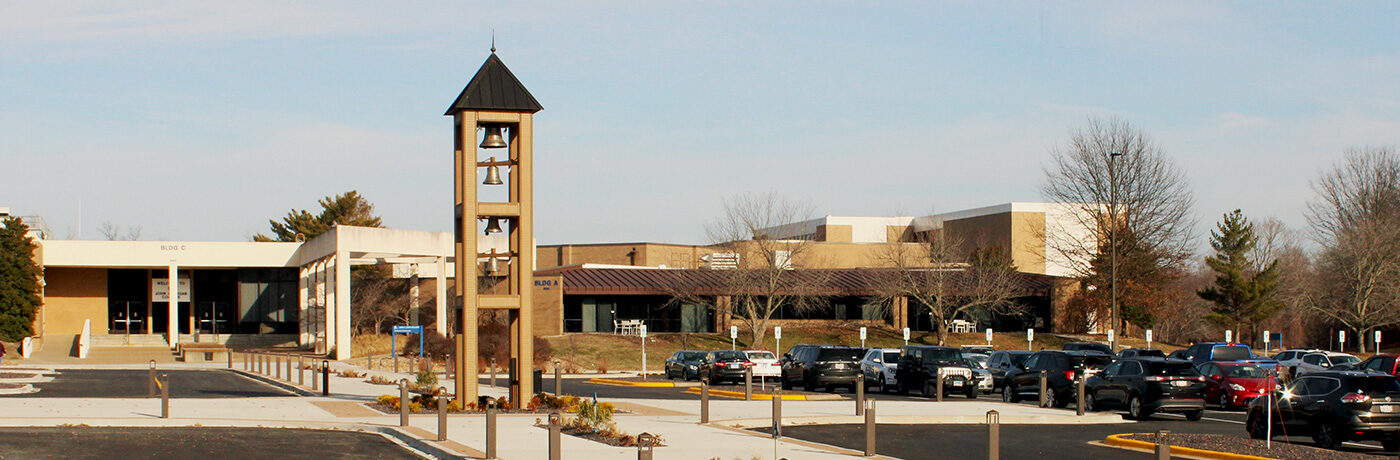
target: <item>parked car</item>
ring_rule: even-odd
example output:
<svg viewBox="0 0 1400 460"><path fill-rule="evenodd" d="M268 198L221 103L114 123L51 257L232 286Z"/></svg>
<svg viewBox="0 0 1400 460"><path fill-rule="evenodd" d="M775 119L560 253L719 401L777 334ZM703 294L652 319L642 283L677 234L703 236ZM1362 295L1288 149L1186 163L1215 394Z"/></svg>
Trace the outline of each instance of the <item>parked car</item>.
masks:
<svg viewBox="0 0 1400 460"><path fill-rule="evenodd" d="M862 377L860 371L859 362L862 356L862 349L853 347L804 345L792 348L782 361L780 381L783 389L790 389L794 386L801 385L808 391L816 391L821 388L832 392L835 387L846 387L853 391L856 380Z"/></svg>
<svg viewBox="0 0 1400 460"><path fill-rule="evenodd" d="M995 381L987 366L990 358L986 355L973 352L969 352L964 348L962 354L964 360L972 371L973 375L973 380L979 394L987 394L995 391Z"/></svg>
<svg viewBox="0 0 1400 460"><path fill-rule="evenodd" d="M1189 361L1150 357L1125 359L1112 363L1100 373L1089 377L1086 383L1085 409L1095 411L1110 407L1119 407L1127 409L1129 417L1136 420L1144 420L1156 412L1183 413L1189 421L1199 421L1204 411L1204 401L1205 380Z"/></svg>
<svg viewBox="0 0 1400 460"><path fill-rule="evenodd" d="M1268 424L1273 424L1272 434L1311 435L1320 447L1332 449L1346 441L1379 440L1387 451L1400 451L1400 382L1392 375L1354 371L1321 371L1302 376L1285 386L1276 395L1273 417L1266 419L1266 406L1271 398L1258 398L1249 407L1245 426L1252 438L1261 439L1268 437Z"/></svg>
<svg viewBox="0 0 1400 460"><path fill-rule="evenodd" d="M992 353L988 360L987 368L993 377L994 391L1000 389L1006 376L1021 370L1021 366L1029 356L1035 352L1024 350L1009 350L1007 351L997 351Z"/></svg>
<svg viewBox="0 0 1400 460"><path fill-rule="evenodd" d="M1378 354L1369 358L1356 366L1358 370L1400 376L1400 368L1397 368L1397 359L1400 355L1392 354Z"/></svg>
<svg viewBox="0 0 1400 460"><path fill-rule="evenodd" d="M960 348L965 355L970 353L974 354L989 355L995 351L993 347L988 345L962 345Z"/></svg>
<svg viewBox="0 0 1400 460"><path fill-rule="evenodd" d="M1254 359L1253 354L1248 346L1240 343L1206 342L1200 342L1192 345L1182 351L1181 355L1198 365L1205 362L1214 361L1237 361Z"/></svg>
<svg viewBox="0 0 1400 460"><path fill-rule="evenodd" d="M1217 404L1223 411L1247 406L1253 399L1264 395L1274 383L1273 376L1258 366L1250 363L1236 362L1208 362L1197 366L1198 372L1206 378L1205 400Z"/></svg>
<svg viewBox="0 0 1400 460"><path fill-rule="evenodd" d="M781 374L781 368L777 356L772 352L764 350L747 350L742 351L753 364L753 375L755 379L778 378Z"/></svg>
<svg viewBox="0 0 1400 460"><path fill-rule="evenodd" d="M1167 357L1169 359L1173 359L1190 360L1186 349L1178 349L1168 354Z"/></svg>
<svg viewBox="0 0 1400 460"><path fill-rule="evenodd" d="M1074 380L1082 373L1092 373L1097 372L1110 364L1112 359L1100 352L1090 351L1042 350L1027 358L1021 370L1006 377L1002 390L1004 402L1018 402L1021 398L1038 399L1040 372L1047 371L1047 396L1052 407L1065 407L1075 396Z"/></svg>
<svg viewBox="0 0 1400 460"><path fill-rule="evenodd" d="M960 356L976 369L985 369L990 359L990 355L973 352L970 352L965 349L963 349Z"/></svg>
<svg viewBox="0 0 1400 460"><path fill-rule="evenodd" d="M1069 342L1062 345L1062 350L1067 351L1097 351L1109 356L1113 355L1111 347L1106 344L1090 342Z"/></svg>
<svg viewBox="0 0 1400 460"><path fill-rule="evenodd" d="M1159 349L1147 348L1128 348L1119 352L1117 356L1118 359L1141 357L1157 357L1166 358L1166 354Z"/></svg>
<svg viewBox="0 0 1400 460"><path fill-rule="evenodd" d="M697 350L682 350L674 353L667 360L665 364L665 374L668 379L679 378L685 380L699 379L699 374L698 369L700 364L704 359L708 352Z"/></svg>
<svg viewBox="0 0 1400 460"><path fill-rule="evenodd" d="M957 348L940 346L911 345L901 348L901 357L896 372L896 379L898 383L898 390L902 395L918 389L924 397L934 397L937 391L935 386L940 372L943 376L943 394L962 393L969 398L975 398L978 394L977 386L973 380L973 374Z"/></svg>
<svg viewBox="0 0 1400 460"><path fill-rule="evenodd" d="M745 369L753 367L753 363L749 361L746 354L742 351L726 350L710 351L698 367L699 379L715 384L719 384L726 380L731 380L737 383L745 380Z"/></svg>
<svg viewBox="0 0 1400 460"><path fill-rule="evenodd" d="M1331 369L1335 367L1344 366L1338 370L1345 370L1360 363L1359 359L1354 356L1345 353L1321 351L1310 351L1300 353L1296 352L1287 360L1282 359L1278 360L1279 365L1287 370L1290 377L1295 377Z"/></svg>
<svg viewBox="0 0 1400 460"><path fill-rule="evenodd" d="M878 392L887 392L893 389L897 388L896 371L900 357L900 348L872 348L866 352L861 361L860 366L864 381L868 388Z"/></svg>

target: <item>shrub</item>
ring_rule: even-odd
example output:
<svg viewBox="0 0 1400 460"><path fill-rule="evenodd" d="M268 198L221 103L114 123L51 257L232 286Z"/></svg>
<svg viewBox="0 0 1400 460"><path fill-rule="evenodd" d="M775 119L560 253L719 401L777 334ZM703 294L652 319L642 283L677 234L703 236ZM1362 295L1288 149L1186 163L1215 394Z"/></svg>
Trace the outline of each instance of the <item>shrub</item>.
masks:
<svg viewBox="0 0 1400 460"><path fill-rule="evenodd" d="M585 399L581 399L577 404L577 416L576 420L583 425L596 430L605 427L610 423L614 407L608 403L596 403L591 400Z"/></svg>
<svg viewBox="0 0 1400 460"><path fill-rule="evenodd" d="M417 374L417 383L419 387L425 387L431 389L437 386L438 382L436 374L431 371L422 371Z"/></svg>

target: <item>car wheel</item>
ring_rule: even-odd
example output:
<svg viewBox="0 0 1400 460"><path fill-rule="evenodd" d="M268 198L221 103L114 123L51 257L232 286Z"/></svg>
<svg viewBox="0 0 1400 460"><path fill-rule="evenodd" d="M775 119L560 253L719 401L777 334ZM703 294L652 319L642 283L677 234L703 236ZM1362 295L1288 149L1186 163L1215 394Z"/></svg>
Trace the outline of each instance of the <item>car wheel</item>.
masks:
<svg viewBox="0 0 1400 460"><path fill-rule="evenodd" d="M1090 391L1086 391L1085 396L1084 406L1086 412L1095 412L1099 409L1097 408L1094 393Z"/></svg>
<svg viewBox="0 0 1400 460"><path fill-rule="evenodd" d="M792 390L793 386L792 382L785 378L780 377L780 385L783 390Z"/></svg>
<svg viewBox="0 0 1400 460"><path fill-rule="evenodd" d="M1185 413L1185 416L1188 421L1197 421L1201 420L1203 414L1203 410L1199 410L1197 411L1193 411Z"/></svg>
<svg viewBox="0 0 1400 460"><path fill-rule="evenodd" d="M1013 386L1008 384L1003 386L1003 390L1002 395L1003 402L1010 403L1015 403L1019 402L1019 398L1013 389Z"/></svg>
<svg viewBox="0 0 1400 460"><path fill-rule="evenodd" d="M1146 411L1142 404L1141 398L1136 395L1134 395L1129 398L1128 406L1129 418L1136 420L1145 420L1150 416L1150 412Z"/></svg>
<svg viewBox="0 0 1400 460"><path fill-rule="evenodd" d="M928 398L935 398L936 396L934 389L932 384L926 381L923 385L921 393L923 397Z"/></svg>
<svg viewBox="0 0 1400 460"><path fill-rule="evenodd" d="M1230 399L1228 393L1223 390L1219 392L1218 404L1221 410L1226 411L1230 410Z"/></svg>
<svg viewBox="0 0 1400 460"><path fill-rule="evenodd" d="M1049 407L1058 408L1062 408L1067 407L1069 398L1060 396L1057 392L1052 389L1047 391L1047 402Z"/></svg>
<svg viewBox="0 0 1400 460"><path fill-rule="evenodd" d="M871 386L870 391L872 392L883 393L887 391L886 384L885 386L883 376L881 376L876 378L875 384Z"/></svg>
<svg viewBox="0 0 1400 460"><path fill-rule="evenodd" d="M1261 440L1268 438L1268 427L1262 415L1256 411L1251 413L1246 422L1247 430L1252 438Z"/></svg>
<svg viewBox="0 0 1400 460"><path fill-rule="evenodd" d="M1400 451L1400 435L1388 437L1382 440L1382 445L1385 451L1393 452Z"/></svg>
<svg viewBox="0 0 1400 460"><path fill-rule="evenodd" d="M1318 426L1313 436L1314 441L1319 447L1330 450L1335 449L1341 445L1342 441L1339 437L1339 434L1334 426L1329 424L1323 424Z"/></svg>
<svg viewBox="0 0 1400 460"><path fill-rule="evenodd" d="M975 399L979 396L979 391L976 387L968 388L965 394L968 399Z"/></svg>

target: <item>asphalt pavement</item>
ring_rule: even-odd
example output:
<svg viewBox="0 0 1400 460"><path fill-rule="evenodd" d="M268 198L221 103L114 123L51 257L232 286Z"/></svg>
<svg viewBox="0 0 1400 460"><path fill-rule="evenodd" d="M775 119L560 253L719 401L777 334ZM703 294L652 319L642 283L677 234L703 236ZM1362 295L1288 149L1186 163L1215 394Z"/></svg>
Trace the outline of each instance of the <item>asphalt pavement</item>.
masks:
<svg viewBox="0 0 1400 460"><path fill-rule="evenodd" d="M46 398L143 398L149 396L149 370L118 370L64 369L55 374L53 381L33 384L39 391L34 393L6 396L11 397ZM164 369L156 373L168 375L170 382L170 397L175 398L225 398L295 396L292 392L225 370L178 370Z"/></svg>
<svg viewBox="0 0 1400 460"><path fill-rule="evenodd" d="M312 460L333 457L339 459L416 459L421 458L379 434L353 432L288 429L192 427L29 427L23 428L0 428L0 459L38 459L42 458L91 459L121 458L126 459L269 459Z"/></svg>

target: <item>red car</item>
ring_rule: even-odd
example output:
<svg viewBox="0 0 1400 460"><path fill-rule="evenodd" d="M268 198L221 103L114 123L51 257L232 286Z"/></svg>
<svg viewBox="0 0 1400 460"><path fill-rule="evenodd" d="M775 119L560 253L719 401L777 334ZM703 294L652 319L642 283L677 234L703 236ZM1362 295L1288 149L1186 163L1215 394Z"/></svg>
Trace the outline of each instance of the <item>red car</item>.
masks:
<svg viewBox="0 0 1400 460"><path fill-rule="evenodd" d="M1270 384L1270 374L1262 368L1253 364L1237 362L1212 361L1200 364L1198 370L1206 379L1205 400L1214 403L1226 410L1248 405L1253 399L1265 395Z"/></svg>
<svg viewBox="0 0 1400 460"><path fill-rule="evenodd" d="M1397 367L1397 359L1400 355L1384 353L1378 354L1356 365L1354 369L1382 373L1396 376L1400 376L1400 368Z"/></svg>

